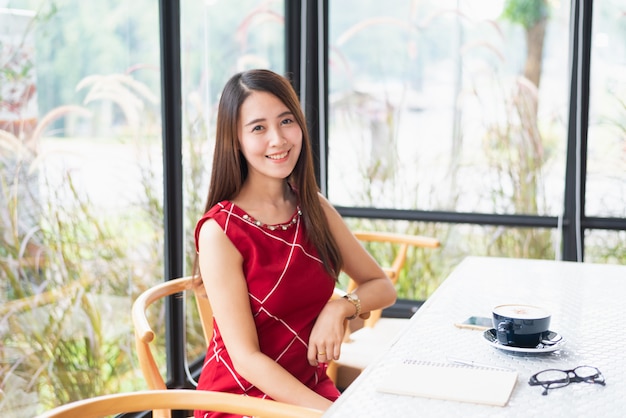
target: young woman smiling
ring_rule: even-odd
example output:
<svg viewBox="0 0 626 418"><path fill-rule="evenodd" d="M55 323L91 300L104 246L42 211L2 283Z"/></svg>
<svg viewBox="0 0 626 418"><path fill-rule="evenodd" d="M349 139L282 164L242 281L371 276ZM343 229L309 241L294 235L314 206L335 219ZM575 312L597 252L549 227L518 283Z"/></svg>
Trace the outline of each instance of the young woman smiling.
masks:
<svg viewBox="0 0 626 418"><path fill-rule="evenodd" d="M198 389L228 392L264 398L325 410L338 398L339 392L326 374L326 362L339 358L345 321L393 304L396 297L395 289L380 267L356 239L333 206L321 195L315 179L311 147L304 116L295 92L286 78L268 70L250 70L233 76L226 84L219 103L213 166L205 212L196 225L197 273L201 278L214 313L214 333L199 380ZM330 300L338 275L343 270L359 284L356 290L345 298ZM195 417L224 416L208 411L195 411Z"/></svg>

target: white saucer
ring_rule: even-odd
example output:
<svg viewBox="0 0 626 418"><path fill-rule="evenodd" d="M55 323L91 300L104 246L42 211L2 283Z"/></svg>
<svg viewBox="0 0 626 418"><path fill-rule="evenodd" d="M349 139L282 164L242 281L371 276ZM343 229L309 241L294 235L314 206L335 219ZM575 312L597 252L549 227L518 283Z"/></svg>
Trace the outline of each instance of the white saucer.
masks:
<svg viewBox="0 0 626 418"><path fill-rule="evenodd" d="M504 345L498 342L495 329L492 328L483 332L483 336L487 343L494 347L505 351L525 353L546 353L553 352L560 349L565 344L565 340L557 333L552 331L547 331L544 335L544 340L548 340L554 342L551 344L545 344L541 343L536 347L520 347Z"/></svg>

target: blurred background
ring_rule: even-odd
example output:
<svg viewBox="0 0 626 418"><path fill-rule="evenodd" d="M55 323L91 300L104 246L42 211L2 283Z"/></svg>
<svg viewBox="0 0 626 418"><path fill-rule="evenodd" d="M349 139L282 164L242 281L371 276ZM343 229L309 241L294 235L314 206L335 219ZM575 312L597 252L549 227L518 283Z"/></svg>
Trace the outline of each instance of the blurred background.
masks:
<svg viewBox="0 0 626 418"><path fill-rule="evenodd" d="M626 264L626 5L621 1L551 0L324 0L308 2L284 0L210 0L179 3L179 15L168 15L162 1L0 0L0 416L26 417L74 400L106 393L143 389L145 385L135 358L129 307L139 292L163 280L189 273L194 254L193 229L203 210L211 169L217 100L225 81L240 70L263 67L288 75L297 87L315 140L320 187L353 229L386 230L438 237L441 249L413 249L398 284L400 299L424 302L466 255L480 255ZM187 359L168 359L186 370L189 383L205 349L199 324L186 330ZM171 51L164 22L174 22L181 38ZM162 309L155 320L162 329L181 323ZM173 184L166 171L177 158L183 170ZM314 72L307 60L311 47L322 57ZM172 64L180 82L164 82ZM387 248L371 245L371 252L384 258ZM164 128L173 124L179 135L174 137ZM172 142L180 147L180 157L170 151ZM172 214L168 199L181 208ZM180 96L180 104L162 102ZM172 226L181 238L171 238Z"/></svg>

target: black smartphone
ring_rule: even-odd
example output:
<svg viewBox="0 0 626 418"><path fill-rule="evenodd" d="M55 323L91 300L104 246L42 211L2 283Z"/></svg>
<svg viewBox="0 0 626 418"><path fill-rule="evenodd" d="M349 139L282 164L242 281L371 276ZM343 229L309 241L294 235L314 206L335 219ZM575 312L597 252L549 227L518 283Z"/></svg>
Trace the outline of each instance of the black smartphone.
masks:
<svg viewBox="0 0 626 418"><path fill-rule="evenodd" d="M472 316L460 323L454 323L458 328L462 328L480 330L485 330L493 328L493 322L491 318L478 316Z"/></svg>

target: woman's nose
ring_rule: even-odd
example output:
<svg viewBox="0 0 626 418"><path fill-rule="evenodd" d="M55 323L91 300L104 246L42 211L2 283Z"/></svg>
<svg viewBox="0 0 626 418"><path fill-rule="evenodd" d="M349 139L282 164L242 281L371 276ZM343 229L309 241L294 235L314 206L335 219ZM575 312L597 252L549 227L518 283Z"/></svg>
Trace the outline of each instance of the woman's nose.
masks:
<svg viewBox="0 0 626 418"><path fill-rule="evenodd" d="M286 142L285 138L281 135L280 131L276 129L271 129L268 133L269 137L270 136L269 140L270 144L275 146L284 144Z"/></svg>

